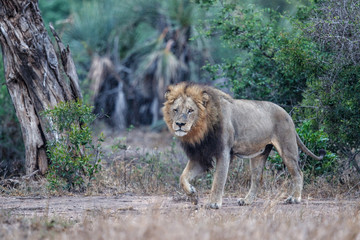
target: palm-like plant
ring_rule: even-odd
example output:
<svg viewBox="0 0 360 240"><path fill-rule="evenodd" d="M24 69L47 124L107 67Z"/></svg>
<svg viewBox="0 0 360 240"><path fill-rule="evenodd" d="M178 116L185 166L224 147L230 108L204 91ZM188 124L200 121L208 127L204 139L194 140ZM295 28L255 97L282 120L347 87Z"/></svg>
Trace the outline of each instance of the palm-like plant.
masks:
<svg viewBox="0 0 360 240"><path fill-rule="evenodd" d="M126 114L133 116L127 118L129 124L148 123L156 123L159 118L159 108L165 88L168 84L190 79L190 64L192 60L190 53L197 50L191 47L190 38L195 19L194 12L195 6L188 0L137 0L133 1L119 0L96 1L92 0L81 4L81 10L73 13L73 23L66 35L72 40L74 52L85 53L91 58L98 55L108 57L113 63L114 67L119 75L116 79L121 79L119 83L122 87L116 94L125 94L127 103L131 105L126 109L133 109ZM118 87L116 82L108 83L104 75L104 81L97 81L103 84L97 87L102 98L108 93L101 91L106 88L108 92ZM114 110L116 107L117 97L113 95L108 96L114 100ZM79 3L75 3L73 10L79 9ZM89 62L84 59L84 66L88 66ZM109 109L107 114L115 119ZM111 84L105 88L104 84Z"/></svg>
<svg viewBox="0 0 360 240"><path fill-rule="evenodd" d="M174 43L175 42L171 39L167 41L165 48L163 46L164 37L159 37L158 43L153 51L151 51L141 59L137 73L137 76L140 81L145 86L143 91L148 93L152 98L152 106L151 110L152 116L152 125L156 124L159 119L159 104L163 99L163 94L169 84L179 81L179 76L182 71L187 71L187 65L183 62L171 52L171 48Z"/></svg>

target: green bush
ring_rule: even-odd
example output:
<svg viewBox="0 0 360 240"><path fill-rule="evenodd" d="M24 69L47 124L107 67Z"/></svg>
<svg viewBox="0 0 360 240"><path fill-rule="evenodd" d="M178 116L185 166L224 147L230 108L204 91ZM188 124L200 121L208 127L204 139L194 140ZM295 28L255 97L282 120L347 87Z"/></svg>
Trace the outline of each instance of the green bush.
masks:
<svg viewBox="0 0 360 240"><path fill-rule="evenodd" d="M359 106L360 102L360 97L359 93L360 89L360 65L356 66L346 66L339 69L336 76L326 75L321 79L315 82L311 83L308 90L304 94L305 98L302 105L311 107L303 109L303 114L315 120L312 124L314 128L317 128L320 122L325 127L325 131L327 132L332 143L332 148L339 150L344 153L351 153L351 149L358 149L360 145L360 110ZM333 68L330 65L329 69Z"/></svg>
<svg viewBox="0 0 360 240"><path fill-rule="evenodd" d="M315 129L320 125L324 127L332 143L332 148L342 152L349 158L360 148L360 97L359 93L360 87L360 57L359 53L360 47L359 43L360 39L360 5L358 1L335 0L329 0L327 1L316 1L316 3L312 8L304 9L307 17L306 27L303 28L304 34L310 38L315 43L319 45L322 55L321 66L324 70L319 78L314 81L308 83L308 88L304 94L303 106L309 106L303 110L303 115L315 120L311 123Z"/></svg>
<svg viewBox="0 0 360 240"><path fill-rule="evenodd" d="M304 121L298 130L300 136L311 150L316 150L323 148L328 150L327 156L321 161L315 161L302 154L299 162L307 179L311 173L314 177L324 174L332 174L338 171L338 161L336 155L328 151L335 151L350 152L359 148L359 128L360 124L359 97L360 81L359 58L356 50L358 46L358 14L353 14L360 9L358 4L347 8L345 4L340 4L335 0L330 0L331 4L326 1L316 2L308 2L306 6L300 3L292 14L282 13L269 9L260 9L259 6L247 5L223 4L222 10L216 18L210 22L210 30L205 33L209 36L219 35L225 44L234 50L233 56L226 59L220 64L210 65L206 67L214 79L221 78L225 79L225 85L231 88L237 98L255 99L272 101L293 112L293 117L298 121ZM282 159L277 155L271 158L273 169L283 169ZM341 14L342 22L349 22L349 27L338 20L339 11L344 12L353 9L348 13L352 15ZM348 41L341 41L333 36L345 36Z"/></svg>
<svg viewBox="0 0 360 240"><path fill-rule="evenodd" d="M83 105L81 101L71 101L69 102L63 102L51 110L44 111L43 115L49 118L50 125L49 129L55 136L54 140L49 142L47 148L48 156L51 162L47 175L49 183L51 189L57 189L61 187L68 190L84 191L100 168L100 163L102 155L101 144L103 140L102 134L94 144L93 140L92 131L89 126L94 121L96 117L92 112L92 107Z"/></svg>
<svg viewBox="0 0 360 240"><path fill-rule="evenodd" d="M212 24L211 34L220 33L223 40L228 46L234 49L235 57L226 59L223 64L206 66L215 78L219 78L219 73L228 80L228 84L232 89L236 97L250 99L268 100L284 106L294 106L302 100L302 93L306 88L307 82L313 80L323 71L318 58L318 51L316 47L309 39L305 38L297 28L289 27L293 17L281 15L279 12L269 9L258 9L252 5L245 7L241 7L229 4L224 6L223 10Z"/></svg>
<svg viewBox="0 0 360 240"><path fill-rule="evenodd" d="M327 152L325 156L321 161L313 159L301 151L299 163L301 167L306 175L314 176L329 175L327 174L334 175L338 167L338 161L337 155L331 152L328 148L330 141L327 133L325 132L323 127L317 131L312 130L312 126L311 121L305 121L296 129L298 134L308 148L316 154L320 149L325 149Z"/></svg>

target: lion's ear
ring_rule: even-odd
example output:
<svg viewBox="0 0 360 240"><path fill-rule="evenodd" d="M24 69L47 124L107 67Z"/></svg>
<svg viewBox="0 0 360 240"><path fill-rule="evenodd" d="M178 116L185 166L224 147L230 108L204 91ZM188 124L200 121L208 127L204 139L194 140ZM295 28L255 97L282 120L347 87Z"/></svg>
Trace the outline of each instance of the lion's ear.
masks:
<svg viewBox="0 0 360 240"><path fill-rule="evenodd" d="M204 91L202 94L203 102L203 104L206 108L208 101L209 103L210 98L209 94Z"/></svg>

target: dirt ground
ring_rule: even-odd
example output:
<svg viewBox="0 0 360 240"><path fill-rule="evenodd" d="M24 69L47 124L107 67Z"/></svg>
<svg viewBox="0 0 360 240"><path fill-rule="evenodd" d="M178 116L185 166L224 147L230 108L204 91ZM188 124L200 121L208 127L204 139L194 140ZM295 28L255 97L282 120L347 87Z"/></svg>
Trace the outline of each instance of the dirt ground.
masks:
<svg viewBox="0 0 360 240"><path fill-rule="evenodd" d="M50 197L0 197L0 209L11 213L12 214L30 217L31 216L60 216L72 219L78 219L88 214L92 214L98 212L105 212L110 215L132 214L139 215L155 209L163 213L170 211L179 211L203 208L206 198L200 200L199 206L195 206L184 200L179 200L170 196L143 196L137 195L125 194L118 196L72 196ZM345 208L352 208L360 206L360 200L304 200L301 204L293 205L284 204L280 201L272 201L260 199L250 206L238 206L235 198L224 198L223 206L221 210L208 210L211 211L218 211L242 214L255 208L258 210L264 208L264 210L270 206L277 211L292 213L298 211L306 210L312 212L313 216L329 213L333 214L340 211Z"/></svg>
<svg viewBox="0 0 360 240"><path fill-rule="evenodd" d="M315 194L303 194L304 198L301 204L292 205L284 204L282 197L276 191L268 193L260 194L259 198L250 206L238 206L235 193L226 192L223 201L223 207L219 210L205 209L204 205L209 200L208 192L199 190L199 205L195 206L186 200L185 193L177 192L160 195L154 195L135 194L128 192L107 192L101 195L79 195L47 196L47 192L39 193L39 197L19 195L0 195L0 239L109 239L195 239L199 240L224 239L327 239L360 239L360 199L355 198L349 199L340 194L338 198L332 198L322 199ZM136 154L140 151L146 152L167 150L174 142L171 135L166 132L159 133L137 129L121 134L114 134L107 138L105 149L109 152L114 144L126 146L126 155Z"/></svg>
<svg viewBox="0 0 360 240"><path fill-rule="evenodd" d="M62 216L72 219L80 218L88 214L99 212L105 212L110 215L127 214L141 215L152 209L156 209L163 213L172 210L179 211L203 208L208 196L202 196L198 206L194 206L188 201L171 196L151 196L128 194L114 196L72 196L48 197L44 196L38 197L16 197L0 196L0 211L5 211L15 215L30 216ZM264 208L264 210L270 206L278 211L285 212L301 211L305 209L313 213L314 215L342 211L339 209L358 207L360 208L360 200L308 199L304 199L302 203L297 205L288 205L279 200L267 200L259 198L255 203L250 206L238 206L236 197L224 197L222 209L218 211L242 214L255 208L259 209ZM129 153L133 149L140 148L144 150L158 150L168 148L172 141L172 137L167 131L157 132L153 132L147 129L137 129L119 134L115 134L107 138L106 145L110 148L111 144L115 144L120 139L126 138L126 143L129 148Z"/></svg>

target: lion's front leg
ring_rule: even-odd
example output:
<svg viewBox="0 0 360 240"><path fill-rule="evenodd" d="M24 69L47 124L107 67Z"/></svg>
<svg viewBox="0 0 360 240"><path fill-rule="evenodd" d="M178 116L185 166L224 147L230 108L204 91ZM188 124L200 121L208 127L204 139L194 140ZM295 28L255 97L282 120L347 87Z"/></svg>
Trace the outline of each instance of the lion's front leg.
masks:
<svg viewBox="0 0 360 240"><path fill-rule="evenodd" d="M223 155L217 159L216 164L216 168L214 176L214 178L211 191L210 201L207 206L213 209L217 209L221 208L222 204L222 199L225 185L227 177L230 160L230 151L225 151L221 154Z"/></svg>
<svg viewBox="0 0 360 240"><path fill-rule="evenodd" d="M185 192L190 198L191 202L196 205L198 203L198 199L195 187L190 184L189 182L194 179L197 175L203 172L203 168L201 166L197 161L189 160L183 172L180 177L180 185Z"/></svg>

